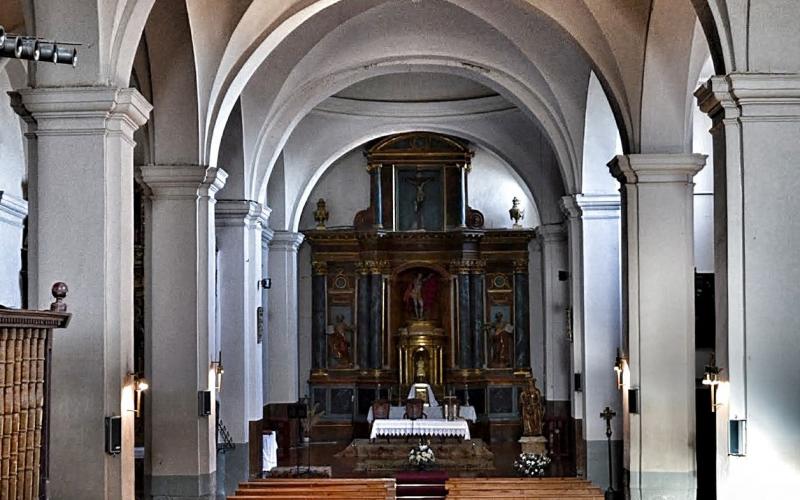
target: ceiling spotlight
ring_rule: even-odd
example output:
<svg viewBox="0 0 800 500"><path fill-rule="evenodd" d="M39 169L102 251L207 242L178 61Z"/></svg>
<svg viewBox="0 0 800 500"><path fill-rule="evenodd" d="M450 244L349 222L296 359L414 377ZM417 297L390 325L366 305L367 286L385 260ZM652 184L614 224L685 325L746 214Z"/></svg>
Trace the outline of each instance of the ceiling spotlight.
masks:
<svg viewBox="0 0 800 500"><path fill-rule="evenodd" d="M77 50L75 46L80 44L69 42L57 42L50 40L46 40L33 36L25 36L8 33L0 25L0 57L13 58L36 61L44 61L71 65L75 67L77 63Z"/></svg>
<svg viewBox="0 0 800 500"><path fill-rule="evenodd" d="M38 40L31 38L22 38L21 43L21 49L20 54L18 58L37 61L39 60L40 53L39 44Z"/></svg>
<svg viewBox="0 0 800 500"><path fill-rule="evenodd" d="M0 49L0 57L16 58L20 58L22 53L22 40L20 37L12 35L6 35L4 33L2 46Z"/></svg>
<svg viewBox="0 0 800 500"><path fill-rule="evenodd" d="M56 45L56 62L62 64L71 64L74 68L77 64L77 50L75 47L69 46Z"/></svg>
<svg viewBox="0 0 800 500"><path fill-rule="evenodd" d="M57 63L57 45L54 43L48 43L47 42L39 44L39 61L44 61L48 62Z"/></svg>

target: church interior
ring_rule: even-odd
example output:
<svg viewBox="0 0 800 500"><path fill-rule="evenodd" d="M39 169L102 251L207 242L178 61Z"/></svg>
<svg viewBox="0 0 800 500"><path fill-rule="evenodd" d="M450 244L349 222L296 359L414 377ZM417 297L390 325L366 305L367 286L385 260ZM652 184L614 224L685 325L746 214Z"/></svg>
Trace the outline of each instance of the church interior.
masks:
<svg viewBox="0 0 800 500"><path fill-rule="evenodd" d="M676 500L794 498L800 490L800 322L793 309L800 301L800 204L797 168L800 146L800 1L773 0L0 0L0 499L312 499L477 498Z"/></svg>

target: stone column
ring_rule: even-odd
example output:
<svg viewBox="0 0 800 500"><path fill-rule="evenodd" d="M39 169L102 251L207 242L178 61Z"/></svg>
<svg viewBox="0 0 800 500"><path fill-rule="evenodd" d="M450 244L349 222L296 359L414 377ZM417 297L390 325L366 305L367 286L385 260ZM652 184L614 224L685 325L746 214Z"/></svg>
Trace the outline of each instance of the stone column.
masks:
<svg viewBox="0 0 800 500"><path fill-rule="evenodd" d="M297 255L298 249L304 238L303 234L287 231L275 231L270 245L269 268L272 286L269 305L270 329L267 334L269 345L269 381L270 389L268 403L289 402L296 402L299 397L298 376L298 270Z"/></svg>
<svg viewBox="0 0 800 500"><path fill-rule="evenodd" d="M258 327L257 309L261 304L258 282L261 275L261 227L258 220L262 215L261 205L254 201L242 200L219 200L216 205L216 229L218 257L219 320L221 341L219 348L225 369L221 391L218 397L220 401L220 418L227 428L236 447L225 454L224 468L225 476L225 491L234 492L238 483L249 478L248 448L250 421L260 420L262 413L263 402L262 379L262 354L257 335ZM215 358L220 354L212 351Z"/></svg>
<svg viewBox="0 0 800 500"><path fill-rule="evenodd" d="M328 276L328 265L324 262L315 262L311 263L312 276L311 277L311 368L315 370L327 367L327 358L325 354L325 330L327 326L327 322L325 316L325 304L327 297L326 288Z"/></svg>
<svg viewBox="0 0 800 500"><path fill-rule="evenodd" d="M269 319L270 289L262 289L260 296L260 304L262 308L262 337L261 342L262 364L262 402L265 403L269 401L270 388L269 379L270 368L269 337L271 332ZM273 230L268 227L268 221L271 209L263 207L263 214L260 220L261 230L261 262L260 279L270 278L269 265L269 251L270 243L274 236Z"/></svg>
<svg viewBox="0 0 800 500"><path fill-rule="evenodd" d="M368 166L368 171L371 179L374 204L374 227L377 229L383 229L382 192L381 175L382 165L378 164Z"/></svg>
<svg viewBox="0 0 800 500"><path fill-rule="evenodd" d="M797 160L800 156L800 77L796 74L742 73L713 77L695 93L701 109L712 117L714 143L714 228L715 232L716 362L723 370L717 421L717 482L719 499L778 498L800 488L800 434L797 429L797 416L800 411L800 393L796 389L800 376L798 371L800 318L796 310L800 300L800 268L797 249L800 245L800 219L794 215L800 210L797 179ZM746 450L742 456L728 455L728 420L746 420ZM781 22L792 23L791 17L784 16Z"/></svg>
<svg viewBox="0 0 800 500"><path fill-rule="evenodd" d="M567 282L559 280L559 271L568 269L568 257L565 231L562 224L548 224L536 227L536 236L541 247L541 267L544 308L544 361L545 379L542 383L544 396L549 405L550 414L556 416L568 416L570 396L570 347L567 335L566 310L569 304Z"/></svg>
<svg viewBox="0 0 800 500"><path fill-rule="evenodd" d="M383 320L383 275L379 265L375 264L370 271L370 307L369 330L369 368L379 369L382 365L382 358Z"/></svg>
<svg viewBox="0 0 800 500"><path fill-rule="evenodd" d="M514 369L530 368L530 322L528 261L525 258L525 260L514 261L514 316L513 320L514 326Z"/></svg>
<svg viewBox="0 0 800 500"><path fill-rule="evenodd" d="M223 187L227 175L222 169L192 165L178 166L142 166L142 178L152 191L152 222L151 226L152 258L149 286L152 299L152 352L146 371L152 386L149 401L151 408L151 448L150 494L155 497L213 498L215 494L216 446L215 410L208 416L200 416L198 410L198 391L214 391L215 379L211 363L218 355L215 343L215 275L214 208L216 192Z"/></svg>
<svg viewBox="0 0 800 500"><path fill-rule="evenodd" d="M51 283L61 280L73 286L69 306L73 316L68 335L56 335L53 344L49 493L52 498L134 498L133 429L133 390L128 374L133 368L133 132L145 122L152 106L135 90L106 87L62 87L19 90L23 105L37 122L36 163L28 165L36 180L30 188L35 204L29 236L36 244L31 257L38 266L37 276L31 283L29 308L47 308ZM122 415L122 454L113 457L104 453L104 416ZM76 194L66 193L77 181L80 187Z"/></svg>
<svg viewBox="0 0 800 500"><path fill-rule="evenodd" d="M469 267L465 261L457 261L452 264L453 272L457 274L456 282L457 292L457 306L458 328L459 347L457 359L458 367L464 369L473 366L473 358L471 350L473 349L470 311L471 304L470 297L470 282Z"/></svg>
<svg viewBox="0 0 800 500"><path fill-rule="evenodd" d="M623 282L623 295L627 308L627 317L623 317L631 387L639 390L639 413L626 413L629 450L624 463L630 474L630 490L633 498L660 498L693 499L696 495L694 436L695 432L694 280L692 176L704 166L706 156L687 154L638 154L617 156L608 164L612 173L622 184L623 239L626 243L623 260L626 271Z"/></svg>
<svg viewBox="0 0 800 500"><path fill-rule="evenodd" d="M469 279L470 279L470 300L472 343L472 368L481 368L485 365L484 352L484 299L485 277L485 262L480 261L476 261L472 263Z"/></svg>
<svg viewBox="0 0 800 500"><path fill-rule="evenodd" d="M573 315L573 371L582 374L583 391L575 394L574 418L581 420L581 432L577 439L582 439L583 463L586 476L605 489L608 485L608 455L604 421L597 417L609 405L618 415L622 415L621 396L616 384L616 377L611 368L616 355L616 348L621 346L620 238L619 233L620 211L620 198L618 194L596 195L578 195L563 197L562 204L569 218L570 275ZM622 418L612 420L614 464L622 462ZM616 489L621 488L621 471L615 468Z"/></svg>
<svg viewBox="0 0 800 500"><path fill-rule="evenodd" d="M357 318L356 322L357 332L357 360L358 368L365 369L370 366L370 304L370 279L369 268L362 263L357 266L358 281L357 284Z"/></svg>

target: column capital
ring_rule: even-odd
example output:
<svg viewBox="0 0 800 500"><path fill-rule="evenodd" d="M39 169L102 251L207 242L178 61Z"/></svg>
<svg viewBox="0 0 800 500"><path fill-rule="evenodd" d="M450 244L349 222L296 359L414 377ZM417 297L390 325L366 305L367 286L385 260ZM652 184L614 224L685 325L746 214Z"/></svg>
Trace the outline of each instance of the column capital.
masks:
<svg viewBox="0 0 800 500"><path fill-rule="evenodd" d="M22 227L24 218L28 215L28 202L20 197L14 196L1 190L0 191L0 222L7 222L18 227Z"/></svg>
<svg viewBox="0 0 800 500"><path fill-rule="evenodd" d="M581 194L575 195L575 202L581 212L581 217L583 220L592 219L617 219L620 217L621 197L617 192L613 194Z"/></svg>
<svg viewBox="0 0 800 500"><path fill-rule="evenodd" d="M215 207L215 222L217 227L243 226L251 228L255 227L259 222L262 212L262 208L260 204L251 200L217 200Z"/></svg>
<svg viewBox="0 0 800 500"><path fill-rule="evenodd" d="M132 133L146 122L153 106L134 88L100 87L42 87L40 88L25 88L18 91L23 106L37 122L37 135L83 135L95 133L118 132L132 143Z"/></svg>
<svg viewBox="0 0 800 500"><path fill-rule="evenodd" d="M190 199L205 196L214 199L215 195L224 185L228 174L220 168L195 165L178 165L174 166L148 165L141 167L142 180L149 186L155 199Z"/></svg>
<svg viewBox="0 0 800 500"><path fill-rule="evenodd" d="M724 76L714 76L696 90L694 94L701 110L714 118L739 118L743 121L800 121L800 75L780 73L732 73Z"/></svg>
<svg viewBox="0 0 800 500"><path fill-rule="evenodd" d="M296 252L304 239L304 234L290 231L275 231L270 242L270 247L278 251L289 251Z"/></svg>
<svg viewBox="0 0 800 500"><path fill-rule="evenodd" d="M607 164L612 175L622 184L665 183L678 182L691 183L693 176L703 168L708 155L679 153L681 154L639 154L617 155Z"/></svg>
<svg viewBox="0 0 800 500"><path fill-rule="evenodd" d="M570 219L576 219L580 217L582 213L581 208L578 204L576 200L577 195L566 195L561 198L559 202L559 206L564 214Z"/></svg>
<svg viewBox="0 0 800 500"><path fill-rule="evenodd" d="M534 231L537 239L541 244L566 240L566 231L563 224L559 223L557 224L546 224L536 227Z"/></svg>

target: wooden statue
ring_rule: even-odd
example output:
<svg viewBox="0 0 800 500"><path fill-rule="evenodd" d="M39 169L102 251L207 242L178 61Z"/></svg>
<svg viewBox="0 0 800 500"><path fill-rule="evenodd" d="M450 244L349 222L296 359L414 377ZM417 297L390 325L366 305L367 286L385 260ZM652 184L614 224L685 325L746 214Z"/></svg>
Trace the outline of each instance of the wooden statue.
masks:
<svg viewBox="0 0 800 500"><path fill-rule="evenodd" d="M540 391L535 384L535 377L528 380L527 386L520 395L519 405L521 410L524 436L541 436L543 431L544 407Z"/></svg>

